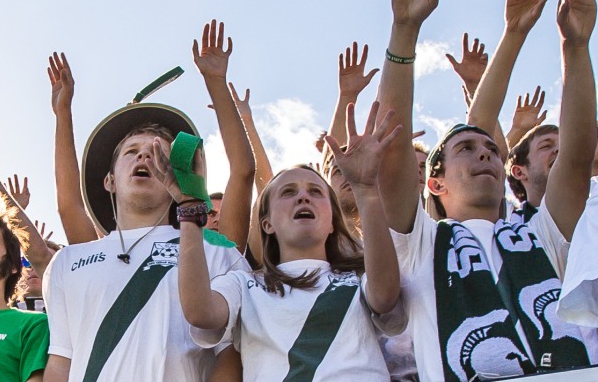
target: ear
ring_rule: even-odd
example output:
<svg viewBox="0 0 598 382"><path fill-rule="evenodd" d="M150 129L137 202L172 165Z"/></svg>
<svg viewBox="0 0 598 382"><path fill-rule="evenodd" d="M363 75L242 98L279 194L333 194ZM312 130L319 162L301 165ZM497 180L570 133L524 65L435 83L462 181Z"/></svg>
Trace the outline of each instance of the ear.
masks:
<svg viewBox="0 0 598 382"><path fill-rule="evenodd" d="M438 196L442 195L447 193L447 191L444 184L444 179L442 178L429 178L427 182L427 185L429 190L431 194Z"/></svg>
<svg viewBox="0 0 598 382"><path fill-rule="evenodd" d="M269 221L268 218L264 218L261 223L261 228L262 226L263 231L270 235L270 234L274 234L275 232L274 228Z"/></svg>
<svg viewBox="0 0 598 382"><path fill-rule="evenodd" d="M104 181L104 186L105 190L111 193L115 193L114 176L112 173L109 173L105 176Z"/></svg>
<svg viewBox="0 0 598 382"><path fill-rule="evenodd" d="M514 178L520 181L528 181L527 170L525 166L513 165L511 168L511 173Z"/></svg>

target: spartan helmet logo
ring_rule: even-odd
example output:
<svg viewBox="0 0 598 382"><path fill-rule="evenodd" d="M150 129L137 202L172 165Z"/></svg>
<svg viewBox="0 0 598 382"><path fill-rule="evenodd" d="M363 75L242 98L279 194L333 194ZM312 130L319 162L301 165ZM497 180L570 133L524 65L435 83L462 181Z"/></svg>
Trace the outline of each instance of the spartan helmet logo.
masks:
<svg viewBox="0 0 598 382"><path fill-rule="evenodd" d="M525 352L512 342L508 335L514 330L510 322L508 311L503 309L493 311L484 316L468 318L453 332L447 344L447 357L450 368L460 380L469 380L477 375L490 377L522 375L532 364Z"/></svg>
<svg viewBox="0 0 598 382"><path fill-rule="evenodd" d="M538 339L546 339L555 340L566 337L571 337L583 342L580 332L577 327L567 324L558 318L556 314L557 303L560 295L561 285L557 278L549 279L537 284L531 285L522 289L519 296L520 301L520 305L525 313L537 329L539 333Z"/></svg>

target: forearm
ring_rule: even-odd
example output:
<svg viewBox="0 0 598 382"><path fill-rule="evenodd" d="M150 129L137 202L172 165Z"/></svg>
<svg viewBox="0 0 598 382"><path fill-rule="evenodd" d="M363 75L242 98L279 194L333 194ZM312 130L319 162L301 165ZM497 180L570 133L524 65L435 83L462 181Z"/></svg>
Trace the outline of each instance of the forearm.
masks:
<svg viewBox="0 0 598 382"><path fill-rule="evenodd" d="M91 241L98 239L93 223L86 213L80 186L80 175L75 148L72 115L70 109L57 112L56 121L55 146L54 159L56 190L58 210L69 244L73 244Z"/></svg>
<svg viewBox="0 0 598 382"><path fill-rule="evenodd" d="M504 101L509 82L515 62L528 33L516 33L505 30L498 47L486 71L481 80L469 111L467 123L479 127L485 131L491 136L494 136L494 131L498 117Z"/></svg>
<svg viewBox="0 0 598 382"><path fill-rule="evenodd" d="M596 89L588 45L578 46L571 46L564 42L562 47L563 61L563 90L560 121L560 133L559 158L569 163L571 168L578 168L586 173L593 160L596 143Z"/></svg>
<svg viewBox="0 0 598 382"><path fill-rule="evenodd" d="M360 217L364 246L365 271L368 277L367 286L367 296L369 305L375 312L380 314L389 312L396 304L400 292L399 272L397 256L386 220L381 218L384 214L377 186L363 187L351 184L354 193Z"/></svg>
<svg viewBox="0 0 598 382"><path fill-rule="evenodd" d="M9 207L13 207L17 209L17 218L19 221L19 226L23 228L28 234L28 245L24 253L26 257L40 278L42 278L46 268L52 257L43 239L33 223L31 221L19 205L6 190L0 182L0 193L5 195L8 202Z"/></svg>
<svg viewBox="0 0 598 382"><path fill-rule="evenodd" d="M499 121L497 119L494 131L494 140L497 145L499 149L502 162L506 163L507 158L509 150L502 128Z"/></svg>
<svg viewBox="0 0 598 382"><path fill-rule="evenodd" d="M514 125L513 125L510 130L507 134L506 139L507 146L509 151L517 144L529 129L522 128L518 126Z"/></svg>
<svg viewBox="0 0 598 382"><path fill-rule="evenodd" d="M71 365L71 360L67 358L51 354L50 353L48 360L44 373L43 382L67 382L69 378L70 367Z"/></svg>
<svg viewBox="0 0 598 382"><path fill-rule="evenodd" d="M559 151L555 162L549 174L545 197L546 205L560 231L569 242L572 238L575 227L584 209L589 189L592 164L596 142L596 97L594 79L587 46L583 47L571 47L564 45L563 50L563 90L559 137Z"/></svg>
<svg viewBox="0 0 598 382"><path fill-rule="evenodd" d="M256 169L254 179L258 195L260 195L267 184L273 177L273 173L270 162L256 128L251 115L246 116L242 116L243 123L253 152Z"/></svg>
<svg viewBox="0 0 598 382"><path fill-rule="evenodd" d="M230 176L225 191L220 216L219 231L237 244L237 248L242 252L245 250L249 229L249 222L251 206L251 199L255 170L255 162L249 141L237 109L228 88L224 77L214 77L204 76L205 82L213 103L230 168Z"/></svg>
<svg viewBox="0 0 598 382"><path fill-rule="evenodd" d="M205 329L221 329L226 325L228 317L228 306L225 311L217 302L210 285L210 278L203 245L203 229L192 222L181 222L180 231L180 246L178 266L179 293L183 312L186 319L191 325Z"/></svg>
<svg viewBox="0 0 598 382"><path fill-rule="evenodd" d="M215 365L211 372L208 382L243 382L243 368L241 360L240 353L236 351L233 345L231 345L218 354Z"/></svg>
<svg viewBox="0 0 598 382"><path fill-rule="evenodd" d="M390 108L396 111L394 117L390 123L390 127L401 123L402 127L397 138L391 142L384 154L378 179L385 212L390 227L398 232L410 232L415 216L416 207L419 202L419 188L418 167L415 152L412 146L412 113L413 105L414 73L413 64L398 64L385 59L377 98L380 103L380 109L378 113L378 123ZM388 50L393 54L404 57L412 57L415 53L415 48L419 31L419 26L401 25L393 24Z"/></svg>
<svg viewBox="0 0 598 382"><path fill-rule="evenodd" d="M252 151L243 124L226 83L226 78L222 77L210 77L204 76L206 86L211 98L217 118L226 153L229 160L231 175L253 178L255 171L255 164Z"/></svg>

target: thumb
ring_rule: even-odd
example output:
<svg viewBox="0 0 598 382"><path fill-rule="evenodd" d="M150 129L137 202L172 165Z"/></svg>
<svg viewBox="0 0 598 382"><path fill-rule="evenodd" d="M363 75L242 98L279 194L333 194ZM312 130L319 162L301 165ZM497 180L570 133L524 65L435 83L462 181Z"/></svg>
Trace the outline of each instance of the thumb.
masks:
<svg viewBox="0 0 598 382"><path fill-rule="evenodd" d="M328 135L324 137L324 139L329 146L335 158L337 158L343 155L343 154L336 139L332 136Z"/></svg>
<svg viewBox="0 0 598 382"><path fill-rule="evenodd" d="M447 53L446 55L445 55L455 70L459 64L456 60L452 55Z"/></svg>
<svg viewBox="0 0 598 382"><path fill-rule="evenodd" d="M366 78L367 82L369 83L377 72L379 72L380 69L376 68L374 69L373 69L367 74L365 78Z"/></svg>

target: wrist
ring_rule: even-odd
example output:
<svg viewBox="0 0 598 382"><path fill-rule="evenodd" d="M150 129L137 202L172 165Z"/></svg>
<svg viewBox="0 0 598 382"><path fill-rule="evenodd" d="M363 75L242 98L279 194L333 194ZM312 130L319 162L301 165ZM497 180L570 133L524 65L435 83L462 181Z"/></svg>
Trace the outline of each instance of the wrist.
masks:
<svg viewBox="0 0 598 382"><path fill-rule="evenodd" d="M205 82L207 86L212 86L216 85L220 86L223 84L228 89L227 85L226 74L220 75L210 74L206 74L202 73Z"/></svg>
<svg viewBox="0 0 598 382"><path fill-rule="evenodd" d="M568 54L581 53L585 53L589 52L589 41L584 39L577 40L569 38L569 39L563 37L561 41L563 53Z"/></svg>
<svg viewBox="0 0 598 382"><path fill-rule="evenodd" d="M63 105L57 105L54 109L56 115L60 117L68 117L72 116L72 110L70 102L69 104Z"/></svg>
<svg viewBox="0 0 598 382"><path fill-rule="evenodd" d="M190 222L196 224L199 228L203 227L207 224L207 220L208 207L206 203L197 199L189 199L179 202L177 208L177 219L179 223L186 222Z"/></svg>
<svg viewBox="0 0 598 382"><path fill-rule="evenodd" d="M338 103L341 104L347 105L350 103L355 103L357 100L359 92L349 92L341 90L340 89Z"/></svg>

